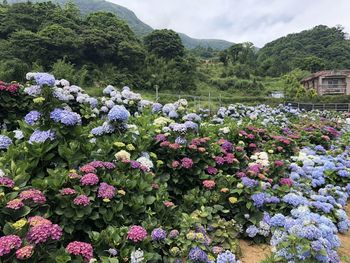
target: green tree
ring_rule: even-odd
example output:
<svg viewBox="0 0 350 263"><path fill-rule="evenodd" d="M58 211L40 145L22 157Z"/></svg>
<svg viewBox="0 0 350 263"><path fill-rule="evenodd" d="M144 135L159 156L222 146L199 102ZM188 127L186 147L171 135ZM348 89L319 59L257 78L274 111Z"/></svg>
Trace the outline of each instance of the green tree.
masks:
<svg viewBox="0 0 350 263"><path fill-rule="evenodd" d="M154 54L162 58L169 59L173 59L177 57L182 57L184 54L184 47L182 43L181 39L177 33L172 30L164 29L160 30L155 30L144 38L144 43L146 48L149 52Z"/></svg>

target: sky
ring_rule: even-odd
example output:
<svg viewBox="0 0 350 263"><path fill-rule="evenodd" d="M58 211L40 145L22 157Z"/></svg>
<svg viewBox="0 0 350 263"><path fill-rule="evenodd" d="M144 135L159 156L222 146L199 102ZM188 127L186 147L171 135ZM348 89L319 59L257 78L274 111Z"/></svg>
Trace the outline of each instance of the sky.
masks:
<svg viewBox="0 0 350 263"><path fill-rule="evenodd" d="M222 39L237 43L249 41L254 43L256 47L261 47L268 42L285 35L289 33L293 33L312 28L313 26L321 24L329 26L333 26L340 25L344 26L346 32L350 32L350 0L108 0L109 1L121 5L130 9L145 23L156 29L168 28L188 35L195 38L213 38Z"/></svg>

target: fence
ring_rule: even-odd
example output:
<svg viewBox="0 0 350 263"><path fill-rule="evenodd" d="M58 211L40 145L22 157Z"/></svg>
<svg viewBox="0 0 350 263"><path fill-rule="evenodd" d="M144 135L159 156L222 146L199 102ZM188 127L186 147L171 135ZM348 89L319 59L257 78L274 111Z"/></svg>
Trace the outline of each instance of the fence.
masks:
<svg viewBox="0 0 350 263"><path fill-rule="evenodd" d="M209 111L215 111L220 107L225 106L236 103L242 103L252 105L261 104L265 103L266 104L270 104L275 105L283 103L283 100L278 98L264 97L265 96L255 97L247 97L231 96L223 95L219 93L214 95L210 93L201 95L177 94L164 93L160 93L156 92L154 100L161 103L166 103L173 102L179 99L186 99L191 107L198 109L203 108L209 109Z"/></svg>
<svg viewBox="0 0 350 263"><path fill-rule="evenodd" d="M285 105L287 105L293 108L294 108L307 111L316 110L330 110L344 112L349 112L350 110L350 103L330 103L326 104L318 103L300 103L290 102L286 102Z"/></svg>

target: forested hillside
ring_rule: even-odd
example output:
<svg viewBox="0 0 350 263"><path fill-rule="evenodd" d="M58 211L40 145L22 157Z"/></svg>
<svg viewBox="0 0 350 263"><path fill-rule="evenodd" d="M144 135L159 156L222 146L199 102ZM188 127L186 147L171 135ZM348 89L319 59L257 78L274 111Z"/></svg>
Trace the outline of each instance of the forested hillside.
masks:
<svg viewBox="0 0 350 263"><path fill-rule="evenodd" d="M122 6L103 0L51 0L51 2L56 3L63 5L69 2L71 2L77 5L83 14L88 14L93 12L102 11L110 12L114 13L117 17L125 21L136 35L141 38L153 31L153 28L143 22L130 10ZM181 33L179 33L183 43L186 48L191 49L198 47L211 48L221 50L228 48L232 43L228 41L223 40L211 39L197 39ZM28 0L8 0L8 3L16 3L25 2ZM30 0L33 2L44 2L48 0Z"/></svg>
<svg viewBox="0 0 350 263"><path fill-rule="evenodd" d="M258 61L261 74L275 76L286 73L296 68L307 70L313 72L324 69L333 69L350 68L350 42L345 33L342 27L334 27L330 28L320 24L312 29L303 31L299 33L290 34L284 37L275 40L265 45L258 53Z"/></svg>
<svg viewBox="0 0 350 263"><path fill-rule="evenodd" d="M137 86L147 88L152 88L156 85L170 89L182 90L186 87L194 87L195 67L194 61L185 54L184 48L179 37L173 30L157 30L148 35L148 39L152 39L153 34L163 36L162 41L158 42L156 47L145 44L133 33L125 22L119 19L112 13L101 12L91 13L86 16L80 16L79 11L75 5L69 3L63 7L50 3L33 3L28 2L9 5L0 5L0 79L7 81L24 79L25 73L31 70L44 71L51 71L58 77L71 79L76 83L82 84L87 83L94 84L91 80L112 84ZM170 45L175 55L163 56L164 52L158 52L169 47ZM179 45L173 45L174 41L178 41Z"/></svg>

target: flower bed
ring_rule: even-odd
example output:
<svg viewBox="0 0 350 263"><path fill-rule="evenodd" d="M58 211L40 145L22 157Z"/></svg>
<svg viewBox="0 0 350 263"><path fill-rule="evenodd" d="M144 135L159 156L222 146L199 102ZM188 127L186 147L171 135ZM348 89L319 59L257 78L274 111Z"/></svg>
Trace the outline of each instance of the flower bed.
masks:
<svg viewBox="0 0 350 263"><path fill-rule="evenodd" d="M119 91L111 85L104 89L104 96L99 98L90 97L79 87L45 73L32 73L27 75L28 83L19 86L16 90L31 105L25 114L14 117L1 132L0 139L0 255L2 262L46 262L50 260L60 262L238 262L241 255L237 239L242 238L258 243L270 243L273 248L272 262L341 262L336 251L340 244L337 234L349 231L350 223L344 211L350 192L350 158L347 144L349 137L349 120L345 114L326 112L301 112L282 106L274 108L263 105L255 107L236 105L219 109L215 116L208 116L205 110L193 113L184 100L164 105L147 101L126 87Z"/></svg>

